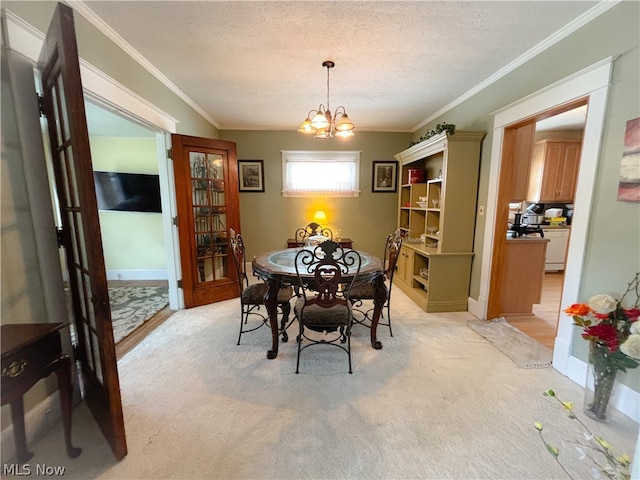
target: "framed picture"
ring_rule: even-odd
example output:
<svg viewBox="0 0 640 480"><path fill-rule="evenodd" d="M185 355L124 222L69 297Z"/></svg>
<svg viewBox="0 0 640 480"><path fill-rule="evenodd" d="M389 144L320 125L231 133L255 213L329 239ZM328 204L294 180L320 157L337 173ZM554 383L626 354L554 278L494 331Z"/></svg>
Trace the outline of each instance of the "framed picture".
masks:
<svg viewBox="0 0 640 480"><path fill-rule="evenodd" d="M239 190L242 192L264 192L264 177L263 160L238 160L239 176Z"/></svg>
<svg viewBox="0 0 640 480"><path fill-rule="evenodd" d="M398 161L373 161L373 169L372 192L396 192L397 184L397 171Z"/></svg>
<svg viewBox="0 0 640 480"><path fill-rule="evenodd" d="M618 201L640 202L640 117L627 121L625 133L624 137L623 152L620 168L618 192Z"/></svg>

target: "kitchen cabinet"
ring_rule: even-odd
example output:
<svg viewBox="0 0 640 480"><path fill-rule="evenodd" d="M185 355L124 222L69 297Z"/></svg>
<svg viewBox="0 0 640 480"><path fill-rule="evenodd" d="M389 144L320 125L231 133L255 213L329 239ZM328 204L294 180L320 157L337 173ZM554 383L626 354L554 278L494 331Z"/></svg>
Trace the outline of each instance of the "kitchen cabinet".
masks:
<svg viewBox="0 0 640 480"><path fill-rule="evenodd" d="M394 278L395 284L426 312L467 310L476 210L476 203L481 141L486 133L457 131L452 135L445 132L411 147L395 156L401 163L401 183L398 210L398 226L407 238L416 239L423 235L427 241L418 243L404 241L398 261L398 270ZM427 182L423 183L409 183L409 169L425 170ZM426 204L423 208L417 204L419 197L426 197ZM428 272L428 279L421 275L420 270Z"/></svg>
<svg viewBox="0 0 640 480"><path fill-rule="evenodd" d="M556 141L542 140L534 145L531 162L527 200L531 202L570 203L574 201L581 150L581 142L569 141Z"/></svg>

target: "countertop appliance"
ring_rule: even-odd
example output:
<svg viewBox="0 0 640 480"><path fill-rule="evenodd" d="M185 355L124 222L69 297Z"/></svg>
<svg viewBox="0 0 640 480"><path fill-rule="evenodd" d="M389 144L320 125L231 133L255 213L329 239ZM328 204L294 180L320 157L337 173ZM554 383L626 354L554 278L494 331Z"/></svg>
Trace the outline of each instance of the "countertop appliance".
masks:
<svg viewBox="0 0 640 480"><path fill-rule="evenodd" d="M531 225L522 222L522 214L518 213L514 215L514 222L509 225L509 229L507 235L510 233L512 238L518 238L524 235L539 234L541 238L544 238L544 233L542 229L539 225Z"/></svg>
<svg viewBox="0 0 640 480"><path fill-rule="evenodd" d="M550 208L545 210L544 215L547 218L561 217L563 213L563 209L561 208Z"/></svg>

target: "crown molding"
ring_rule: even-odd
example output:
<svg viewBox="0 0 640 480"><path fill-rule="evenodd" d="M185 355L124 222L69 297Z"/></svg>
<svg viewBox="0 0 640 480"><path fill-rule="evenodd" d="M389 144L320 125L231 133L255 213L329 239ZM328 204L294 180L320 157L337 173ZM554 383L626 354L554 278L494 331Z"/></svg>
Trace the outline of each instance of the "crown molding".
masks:
<svg viewBox="0 0 640 480"><path fill-rule="evenodd" d="M602 0L602 1L529 50L519 57L458 98L443 107L418 124L413 127L413 133L447 112L475 95L507 75L539 54L551 47L577 30L590 22L616 5L623 0Z"/></svg>
<svg viewBox="0 0 640 480"><path fill-rule="evenodd" d="M81 0L69 0L68 3L72 8L80 14L96 28L116 44L120 48L150 73L159 81L197 112L217 129L221 128L218 122L214 119L192 99L181 90L158 69L127 42L94 12Z"/></svg>

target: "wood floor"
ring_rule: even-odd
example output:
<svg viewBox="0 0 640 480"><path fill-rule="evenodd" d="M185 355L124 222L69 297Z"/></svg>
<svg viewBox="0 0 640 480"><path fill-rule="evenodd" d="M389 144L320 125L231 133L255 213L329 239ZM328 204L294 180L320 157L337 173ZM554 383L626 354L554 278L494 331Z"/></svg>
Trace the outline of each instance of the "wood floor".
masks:
<svg viewBox="0 0 640 480"><path fill-rule="evenodd" d="M533 316L510 316L506 318L509 323L520 330L527 335L553 350L557 327L558 320L560 313L562 288L564 280L564 272L551 272L545 274L541 303L533 306Z"/></svg>
<svg viewBox="0 0 640 480"><path fill-rule="evenodd" d="M172 315L175 311L169 309L169 306L167 306L141 325L141 326L120 341L116 346L116 359L119 360L130 351L146 337L150 333ZM167 286L167 280L155 280L153 281L109 281L107 286L112 287L145 286Z"/></svg>

